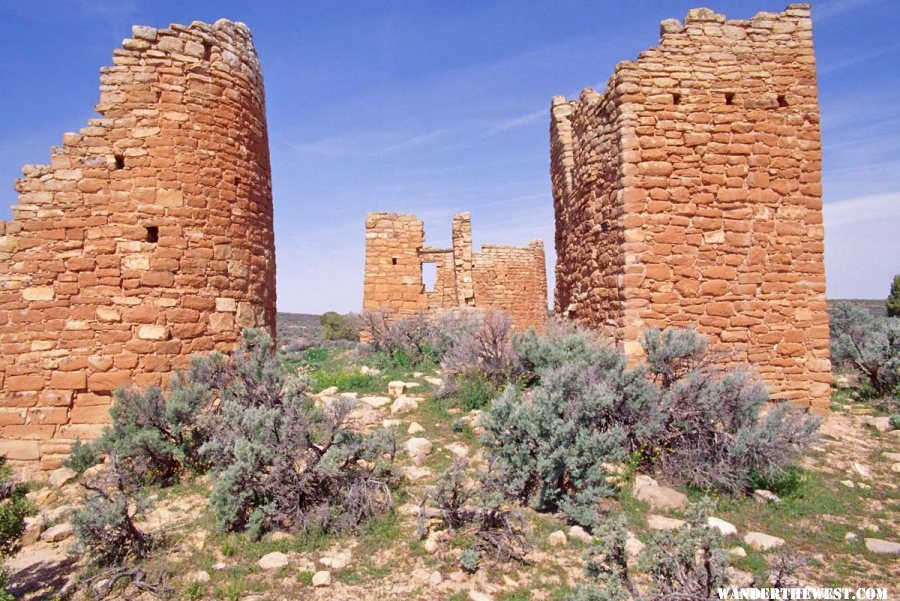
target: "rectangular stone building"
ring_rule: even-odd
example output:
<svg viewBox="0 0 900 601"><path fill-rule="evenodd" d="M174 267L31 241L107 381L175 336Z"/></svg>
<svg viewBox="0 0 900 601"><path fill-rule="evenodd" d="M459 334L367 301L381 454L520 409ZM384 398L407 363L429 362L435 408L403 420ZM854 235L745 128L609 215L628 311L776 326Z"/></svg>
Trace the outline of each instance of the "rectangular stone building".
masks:
<svg viewBox="0 0 900 601"><path fill-rule="evenodd" d="M523 247L483 245L480 252L473 252L470 215L468 211L454 216L452 224L452 248L425 247L424 224L414 216L389 213L368 213L366 221L366 253L363 310L382 312L389 316L410 317L424 312L455 308L496 309L510 314L517 329L522 330L532 326L542 329L547 323L547 292L545 258L542 241L536 240ZM423 263L436 263L436 276L433 290L427 291L423 279Z"/></svg>
<svg viewBox="0 0 900 601"><path fill-rule="evenodd" d="M821 412L829 408L831 372L825 290L819 110L809 5L791 4L781 13L760 13L748 20L728 20L708 9L691 9L684 23L663 20L659 45L617 65L604 94L587 88L576 101L554 98L551 110L551 169L556 221L556 311L599 329L620 341L630 357L640 356L640 333L649 326L695 327L710 338L714 350L726 351L733 362L750 363L769 385L773 397Z"/></svg>

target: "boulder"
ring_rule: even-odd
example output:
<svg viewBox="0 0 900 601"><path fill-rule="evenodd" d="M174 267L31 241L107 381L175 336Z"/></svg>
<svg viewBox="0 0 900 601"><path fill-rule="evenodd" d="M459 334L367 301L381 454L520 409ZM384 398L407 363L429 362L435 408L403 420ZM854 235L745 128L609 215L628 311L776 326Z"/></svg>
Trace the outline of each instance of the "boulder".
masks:
<svg viewBox="0 0 900 601"><path fill-rule="evenodd" d="M332 569L337 570L345 568L351 562L351 553L344 551L339 552L323 557L319 560L321 564Z"/></svg>
<svg viewBox="0 0 900 601"><path fill-rule="evenodd" d="M745 549L739 546L736 546L729 549L728 551L731 556L737 558L742 558L747 557L747 553Z"/></svg>
<svg viewBox="0 0 900 601"><path fill-rule="evenodd" d="M75 471L67 467L61 467L51 472L48 479L48 483L52 486L57 488L62 486L77 475Z"/></svg>
<svg viewBox="0 0 900 601"><path fill-rule="evenodd" d="M777 502L781 500L777 495L770 491L763 489L756 489L753 493L753 499L759 503L764 504L772 502Z"/></svg>
<svg viewBox="0 0 900 601"><path fill-rule="evenodd" d="M593 537L580 526L574 525L569 529L568 536L576 540L586 543L592 542Z"/></svg>
<svg viewBox="0 0 900 601"><path fill-rule="evenodd" d="M433 443L429 440L425 438L412 438L406 442L405 447L409 455L414 457L417 456L426 456L432 453L433 447Z"/></svg>
<svg viewBox="0 0 900 601"><path fill-rule="evenodd" d="M406 386L405 382L401 381L392 381L388 383L388 394L392 396L397 397L401 396L405 392Z"/></svg>
<svg viewBox="0 0 900 601"><path fill-rule="evenodd" d="M707 518L707 525L711 528L719 529L723 536L728 536L737 534L737 530L734 525L724 520L711 516Z"/></svg>
<svg viewBox="0 0 900 601"><path fill-rule="evenodd" d="M58 542L66 539L72 536L74 532L72 525L65 521L64 523L58 524L47 529L40 535L41 540L45 542Z"/></svg>
<svg viewBox="0 0 900 601"><path fill-rule="evenodd" d="M625 547L626 552L630 559L635 559L644 550L645 546L632 532L628 532Z"/></svg>
<svg viewBox="0 0 900 601"><path fill-rule="evenodd" d="M687 496L669 487L661 486L656 480L645 475L638 475L635 480L633 491L633 495L639 500L648 503L653 510L670 509L681 509L687 506L688 501Z"/></svg>
<svg viewBox="0 0 900 601"><path fill-rule="evenodd" d="M391 402L390 398L386 396L365 396L360 398L360 401L375 409L380 408L387 405Z"/></svg>
<svg viewBox="0 0 900 601"><path fill-rule="evenodd" d="M391 404L391 415L401 415L417 409L418 407L418 400L412 397L404 396L400 396Z"/></svg>
<svg viewBox="0 0 900 601"><path fill-rule="evenodd" d="M687 523L683 520L652 514L647 517L647 524L649 529L658 531L665 530L674 530L680 528Z"/></svg>
<svg viewBox="0 0 900 601"><path fill-rule="evenodd" d="M312 582L312 587L327 587L331 585L331 575L329 571L318 571L313 575Z"/></svg>
<svg viewBox="0 0 900 601"><path fill-rule="evenodd" d="M869 416L862 416L859 421L863 424L871 426L880 432L886 432L891 431L890 418L886 416L881 417Z"/></svg>
<svg viewBox="0 0 900 601"><path fill-rule="evenodd" d="M551 547L563 547L567 545L568 541L565 533L561 530L557 530L550 534L547 540Z"/></svg>
<svg viewBox="0 0 900 601"><path fill-rule="evenodd" d="M337 386L331 386L319 392L316 396L321 397L329 397L333 396L337 394L339 390Z"/></svg>
<svg viewBox="0 0 900 601"><path fill-rule="evenodd" d="M865 547L871 552L878 554L883 554L900 555L900 543L872 538L865 538Z"/></svg>
<svg viewBox="0 0 900 601"><path fill-rule="evenodd" d="M20 542L22 546L27 546L36 543L39 539L44 529L45 523L40 517L29 516L24 518L24 531L20 538Z"/></svg>
<svg viewBox="0 0 900 601"><path fill-rule="evenodd" d="M263 556L257 563L260 568L265 571L282 568L287 566L289 562L287 555L280 552L272 552Z"/></svg>
<svg viewBox="0 0 900 601"><path fill-rule="evenodd" d="M412 422L409 426L407 432L411 435L420 433L426 430L420 424L416 422Z"/></svg>
<svg viewBox="0 0 900 601"><path fill-rule="evenodd" d="M783 539L759 532L748 532L744 537L744 542L754 549L760 551L764 551L783 546L785 542Z"/></svg>

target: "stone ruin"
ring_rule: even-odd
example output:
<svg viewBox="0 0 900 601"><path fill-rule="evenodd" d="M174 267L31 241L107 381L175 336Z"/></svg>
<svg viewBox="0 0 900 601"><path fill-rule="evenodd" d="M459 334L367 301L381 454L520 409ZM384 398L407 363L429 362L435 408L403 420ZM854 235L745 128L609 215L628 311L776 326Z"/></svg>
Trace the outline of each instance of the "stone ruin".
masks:
<svg viewBox="0 0 900 601"><path fill-rule="evenodd" d="M640 54L637 60L619 63L602 94L586 88L578 100L553 99L551 110L551 170L556 222L556 312L601 330L620 341L631 358L641 355L640 334L646 327L694 326L735 362L750 362L770 387L772 396L821 413L829 410L831 373L823 252L820 119L809 5L791 4L781 13L760 13L749 20L730 20L708 9L692 9L683 24L675 20L662 21L660 45Z"/></svg>
<svg viewBox="0 0 900 601"><path fill-rule="evenodd" d="M389 317L409 317L431 311L464 308L501 310L511 315L516 329L523 330L533 326L540 330L547 324L547 290L544 244L538 239L523 247L484 244L479 252L473 252L470 213L455 215L452 222L452 248L440 248L425 246L424 224L413 215L378 212L367 214L363 310L383 313ZM423 279L423 263L436 263L436 276L433 290L427 291Z"/></svg>
<svg viewBox="0 0 900 601"><path fill-rule="evenodd" d="M62 146L52 149L49 165L24 167L12 221L0 223L0 414L0 454L27 470L57 468L74 440L94 438L108 421L112 391L121 386L163 385L174 369L187 366L191 354L232 350L243 327L257 326L275 330L275 267L271 182L262 74L247 26L223 20L211 25L200 23L157 30L139 26L114 54L113 65L101 70L100 116L78 133L64 134Z"/></svg>

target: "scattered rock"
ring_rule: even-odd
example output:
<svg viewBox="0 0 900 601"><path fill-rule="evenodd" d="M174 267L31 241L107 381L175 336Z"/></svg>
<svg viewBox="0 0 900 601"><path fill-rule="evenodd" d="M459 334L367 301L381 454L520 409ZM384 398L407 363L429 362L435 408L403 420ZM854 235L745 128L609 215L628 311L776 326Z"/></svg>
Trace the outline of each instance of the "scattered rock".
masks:
<svg viewBox="0 0 900 601"><path fill-rule="evenodd" d="M421 378L423 375L424 377L424 372L416 371L414 372L413 373L413 377L416 378Z"/></svg>
<svg viewBox="0 0 900 601"><path fill-rule="evenodd" d="M855 488L855 484L852 480L846 479L848 480L842 480L840 483L846 487L851 488Z"/></svg>
<svg viewBox="0 0 900 601"><path fill-rule="evenodd" d="M871 477L871 472L868 467L857 462L853 462L852 467L853 471L861 477L867 479Z"/></svg>
<svg viewBox="0 0 900 601"><path fill-rule="evenodd" d="M82 474L82 481L88 481L96 479L100 476L108 469L108 465L103 463L99 463L86 469Z"/></svg>
<svg viewBox="0 0 900 601"><path fill-rule="evenodd" d="M411 389L416 388L421 386L421 384L417 382L405 382L404 384L406 389Z"/></svg>
<svg viewBox="0 0 900 601"><path fill-rule="evenodd" d="M662 530L674 530L686 525L685 521L679 519L666 517L659 515L653 514L648 516L647 520L647 524L650 529L659 531Z"/></svg>
<svg viewBox="0 0 900 601"><path fill-rule="evenodd" d="M328 397L336 395L339 391L338 387L332 386L321 391L315 396L320 397Z"/></svg>
<svg viewBox="0 0 900 601"><path fill-rule="evenodd" d="M349 565L352 558L350 552L342 551L324 557L320 559L320 563L325 566L336 570L340 570Z"/></svg>
<svg viewBox="0 0 900 601"><path fill-rule="evenodd" d="M24 523L25 525L23 533L20 538L20 542L22 546L28 546L38 541L44 528L45 524L44 520L39 517L28 516L24 518Z"/></svg>
<svg viewBox="0 0 900 601"><path fill-rule="evenodd" d="M635 481L633 489L633 494L639 500L650 504L651 508L656 510L665 509L680 509L687 506L688 500L685 495L671 488L659 485L657 481L645 475L637 475Z"/></svg>
<svg viewBox="0 0 900 601"><path fill-rule="evenodd" d="M72 525L65 521L64 523L58 524L47 529L40 535L41 540L45 542L58 542L66 539L72 536L74 532Z"/></svg>
<svg viewBox="0 0 900 601"><path fill-rule="evenodd" d="M437 552L439 545L437 537L430 535L426 540L423 546L426 552L433 554Z"/></svg>
<svg viewBox="0 0 900 601"><path fill-rule="evenodd" d="M381 374L379 369L366 366L362 366L360 369L360 373L363 375L369 375L376 376Z"/></svg>
<svg viewBox="0 0 900 601"><path fill-rule="evenodd" d="M344 392L339 395L339 399L346 401L358 401L358 392Z"/></svg>
<svg viewBox="0 0 900 601"><path fill-rule="evenodd" d="M215 571L220 571L225 569L229 566L227 564L221 561L219 561L212 565L212 569Z"/></svg>
<svg viewBox="0 0 900 601"><path fill-rule="evenodd" d="M55 502L58 498L57 492L50 488L46 487L36 491L27 493L26 497L40 507L45 507Z"/></svg>
<svg viewBox="0 0 900 601"><path fill-rule="evenodd" d="M418 407L418 402L415 398L404 396L400 396L391 404L391 415L398 415L410 412L416 410Z"/></svg>
<svg viewBox="0 0 900 601"><path fill-rule="evenodd" d="M485 593L478 592L470 589L468 596L469 601L493 601L493 597Z"/></svg>
<svg viewBox="0 0 900 601"><path fill-rule="evenodd" d="M743 571L730 566L726 569L729 585L740 588L753 586L752 585L755 579L753 574Z"/></svg>
<svg viewBox="0 0 900 601"><path fill-rule="evenodd" d="M764 504L772 502L777 502L781 499L774 493L768 490L762 489L756 489L753 493L753 499L759 503Z"/></svg>
<svg viewBox="0 0 900 601"><path fill-rule="evenodd" d="M420 433L425 431L424 427L423 427L417 422L412 422L408 428L408 434L412 435Z"/></svg>
<svg viewBox="0 0 900 601"><path fill-rule="evenodd" d="M185 579L187 583L204 583L209 582L211 578L209 573L205 571L200 570L200 571L191 572L187 575Z"/></svg>
<svg viewBox="0 0 900 601"><path fill-rule="evenodd" d="M756 550L764 551L779 547L781 547L786 542L780 538L759 532L748 532L743 539L750 547Z"/></svg>
<svg viewBox="0 0 900 601"><path fill-rule="evenodd" d="M413 482L426 478L432 475L432 471L428 468L417 466L410 466L403 469L403 471L407 479Z"/></svg>
<svg viewBox="0 0 900 601"><path fill-rule="evenodd" d="M360 401L375 409L380 408L387 405L391 402L391 398L384 396L365 396L361 397Z"/></svg>
<svg viewBox="0 0 900 601"><path fill-rule="evenodd" d="M399 426L401 423L401 421L397 419L384 419L382 422L383 427L386 428L390 428Z"/></svg>
<svg viewBox="0 0 900 601"><path fill-rule="evenodd" d="M707 518L707 523L709 527L717 529L725 536L733 535L737 534L737 530L734 525L722 519L711 516Z"/></svg>
<svg viewBox="0 0 900 601"><path fill-rule="evenodd" d="M895 462L900 462L900 453L890 452L886 452L885 451L884 456L887 460Z"/></svg>
<svg viewBox="0 0 900 601"><path fill-rule="evenodd" d="M590 534L585 531L581 526L575 525L569 529L568 535L569 537L583 542L588 543L592 542L593 538Z"/></svg>
<svg viewBox="0 0 900 601"><path fill-rule="evenodd" d="M853 532L847 532L844 537L846 541L854 540L858 538L857 534Z"/></svg>
<svg viewBox="0 0 900 601"><path fill-rule="evenodd" d="M736 546L729 549L728 551L731 556L737 558L743 558L747 556L747 552L744 548L739 546Z"/></svg>
<svg viewBox="0 0 900 601"><path fill-rule="evenodd" d="M263 556L256 564L263 570L268 570L279 569L287 566L289 562L287 555L280 552L272 552Z"/></svg>
<svg viewBox="0 0 900 601"><path fill-rule="evenodd" d="M392 381L388 383L388 394L392 396L397 397L401 396L405 392L406 386L405 382L401 381Z"/></svg>
<svg viewBox="0 0 900 601"><path fill-rule="evenodd" d="M885 554L900 555L900 543L872 538L865 538L865 547L871 552L879 554Z"/></svg>
<svg viewBox="0 0 900 601"><path fill-rule="evenodd" d="M457 442L453 442L446 445L445 446L446 449L455 456L459 458L464 458L468 456L469 450L467 446L461 443Z"/></svg>
<svg viewBox="0 0 900 601"><path fill-rule="evenodd" d="M48 483L52 486L57 488L61 487L70 480L76 477L76 472L68 467L61 467L51 472L48 479Z"/></svg>
<svg viewBox="0 0 900 601"><path fill-rule="evenodd" d="M635 559L643 550L646 546L632 533L628 531L625 546L626 552L631 559Z"/></svg>
<svg viewBox="0 0 900 601"><path fill-rule="evenodd" d="M318 571L313 575L312 582L312 587L327 587L331 585L331 573L328 571Z"/></svg>
<svg viewBox="0 0 900 601"><path fill-rule="evenodd" d="M882 417L866 416L860 417L860 423L871 426L880 432L886 432L891 431L890 418L886 416Z"/></svg>
<svg viewBox="0 0 900 601"><path fill-rule="evenodd" d="M424 380L428 383L436 387L441 387L443 384L443 379L438 377L425 377Z"/></svg>
<svg viewBox="0 0 900 601"><path fill-rule="evenodd" d="M417 456L425 456L430 455L433 449L433 445L431 441L425 438L412 438L406 442L405 447L409 455L414 457Z"/></svg>
<svg viewBox="0 0 900 601"><path fill-rule="evenodd" d="M547 540L551 547L562 547L567 545L568 541L565 533L561 530L557 530L549 535Z"/></svg>
<svg viewBox="0 0 900 601"><path fill-rule="evenodd" d="M443 582L443 577L439 571L433 571L429 578L429 582L431 586L437 586Z"/></svg>

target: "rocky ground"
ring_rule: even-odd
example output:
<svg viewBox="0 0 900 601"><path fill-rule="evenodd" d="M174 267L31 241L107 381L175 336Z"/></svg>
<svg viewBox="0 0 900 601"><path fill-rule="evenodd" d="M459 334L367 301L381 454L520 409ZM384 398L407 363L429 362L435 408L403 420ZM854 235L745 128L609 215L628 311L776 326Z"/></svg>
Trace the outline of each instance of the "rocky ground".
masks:
<svg viewBox="0 0 900 601"><path fill-rule="evenodd" d="M215 599L407 600L411 599L532 600L561 599L584 578L582 556L591 535L554 516L525 511L532 547L524 563L488 564L472 575L460 569L459 556L464 542L449 532L432 529L423 538L417 535L416 522L421 500L440 474L458 457L468 458L471 470L483 465L484 457L478 442L478 411L465 413L451 401L434 399L441 374L412 372L374 392L370 372L362 391L331 387L318 395L322 402L344 395L360 402L353 416L358 427L395 426L403 449L398 459L407 480L395 497L396 512L369 524L355 537L296 537L277 532L255 543L238 534L218 533L207 505L208 479L202 476L156 493L155 509L142 526L166 539L168 547L143 567L149 582L164 582L172 598ZM781 494L762 491L750 499L719 498L713 524L725 533L733 557L732 580L737 584L750 582L781 550L801 561L796 581L817 586L896 586L900 553L900 489L900 431L887 432L886 418L876 417L870 408L850 403L845 390L836 392L835 411L825 421L820 442L803 458L803 469L794 488ZM30 519L22 548L6 563L12 572L12 591L23 598L57 598L71 592L85 561L76 549L68 516L84 490L65 468L53 473L50 483L28 494L41 511ZM679 526L687 500L700 497L695 491L679 491L665 486L649 475L622 476L620 496L604 509L626 511L630 531L629 552L636 553L652 531ZM112 598L159 598L132 585ZM360 371L362 363L345 365L346 370Z"/></svg>

